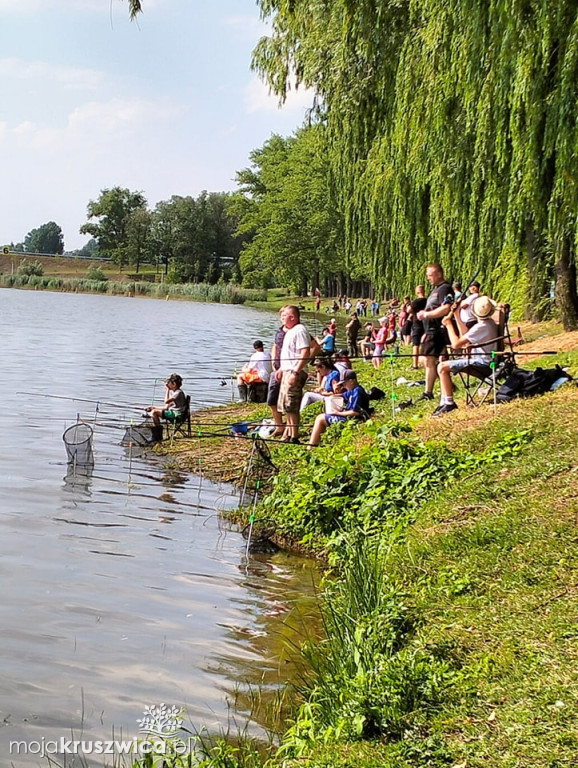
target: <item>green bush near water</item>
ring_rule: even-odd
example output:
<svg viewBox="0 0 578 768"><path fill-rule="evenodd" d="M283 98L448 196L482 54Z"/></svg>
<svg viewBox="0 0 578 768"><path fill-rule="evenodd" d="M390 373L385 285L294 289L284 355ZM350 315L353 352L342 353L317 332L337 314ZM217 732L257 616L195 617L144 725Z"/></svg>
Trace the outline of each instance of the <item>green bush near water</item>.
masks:
<svg viewBox="0 0 578 768"><path fill-rule="evenodd" d="M17 270L18 275L31 277L32 276L40 277L44 274L44 270L43 266L41 262L37 260L33 261L29 261L25 257L20 263Z"/></svg>

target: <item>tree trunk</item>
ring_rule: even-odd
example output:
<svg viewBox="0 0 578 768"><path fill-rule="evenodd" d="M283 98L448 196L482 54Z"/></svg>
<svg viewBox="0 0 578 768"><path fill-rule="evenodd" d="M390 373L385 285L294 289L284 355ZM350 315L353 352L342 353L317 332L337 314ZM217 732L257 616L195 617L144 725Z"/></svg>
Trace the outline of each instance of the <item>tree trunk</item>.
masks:
<svg viewBox="0 0 578 768"><path fill-rule="evenodd" d="M557 309L564 328L567 331L578 329L578 298L576 266L568 237L564 237L563 242L559 244L557 258L554 269L555 279L555 296Z"/></svg>

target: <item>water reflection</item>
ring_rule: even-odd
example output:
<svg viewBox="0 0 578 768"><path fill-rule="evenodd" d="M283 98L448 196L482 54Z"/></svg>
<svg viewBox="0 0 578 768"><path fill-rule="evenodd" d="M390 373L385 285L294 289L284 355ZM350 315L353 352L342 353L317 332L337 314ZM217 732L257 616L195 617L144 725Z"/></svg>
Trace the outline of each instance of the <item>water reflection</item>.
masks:
<svg viewBox="0 0 578 768"><path fill-rule="evenodd" d="M92 466L86 467L81 467L69 464L66 475L63 479L64 485L64 490L73 493L80 493L86 495L91 496L92 478L94 470Z"/></svg>
<svg viewBox="0 0 578 768"><path fill-rule="evenodd" d="M0 433L0 574L11 587L2 592L0 635L0 723L0 752L7 755L10 740L52 739L82 730L83 738L109 739L113 728L135 737L144 706L165 702L185 707L193 724L212 728L227 723L227 699L240 691L241 711L250 712L248 688L260 680L271 689L290 666L282 652L282 638L299 639L303 631L289 627L301 612L307 616L313 588L310 564L279 552L271 558L251 555L245 563L246 542L237 530L223 523L218 511L237 505L235 490L164 467L156 455L120 446L121 437L135 412L131 406L96 410L96 402L122 403L129 391L133 405L150 402L154 381L170 370L191 371L189 387L197 406L208 400L225 403L230 395L218 382L229 350L246 348L248 326L256 337L270 338L278 318L242 308L146 301L146 312L136 312L144 304L120 298L0 290L0 325L18 331L0 334L0 355L12 363L0 379L0 395L5 406L4 428ZM61 434L79 418L93 425L94 468L68 467ZM201 386L196 368L183 354L182 333L171 343L162 341L164 327L187 329L208 381L201 397L194 394ZM25 380L33 383L34 392L64 396L40 400L17 393ZM148 357L150 348L163 349L162 366ZM227 329L217 338L205 332L206 327ZM19 756L15 765L38 764Z"/></svg>

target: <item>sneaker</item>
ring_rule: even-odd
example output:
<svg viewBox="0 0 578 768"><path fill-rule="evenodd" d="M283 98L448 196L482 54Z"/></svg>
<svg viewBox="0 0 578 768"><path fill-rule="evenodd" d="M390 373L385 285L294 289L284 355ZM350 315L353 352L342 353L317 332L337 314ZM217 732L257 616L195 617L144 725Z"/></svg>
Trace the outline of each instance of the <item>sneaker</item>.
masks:
<svg viewBox="0 0 578 768"><path fill-rule="evenodd" d="M420 402L431 401L434 399L433 393L425 392L423 392L422 395L417 398L416 402Z"/></svg>
<svg viewBox="0 0 578 768"><path fill-rule="evenodd" d="M440 403L435 409L432 414L434 416L438 414L444 406L445 405Z"/></svg>
<svg viewBox="0 0 578 768"><path fill-rule="evenodd" d="M453 411L459 409L455 402L450 404L446 404L442 406L434 412L433 416L437 417L442 416Z"/></svg>

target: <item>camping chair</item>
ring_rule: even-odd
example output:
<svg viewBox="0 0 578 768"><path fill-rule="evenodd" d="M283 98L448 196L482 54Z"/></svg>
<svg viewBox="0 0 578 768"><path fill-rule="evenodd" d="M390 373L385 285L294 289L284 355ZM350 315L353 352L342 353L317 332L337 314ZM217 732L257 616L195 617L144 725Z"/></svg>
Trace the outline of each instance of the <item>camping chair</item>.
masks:
<svg viewBox="0 0 578 768"><path fill-rule="evenodd" d="M512 339L507 322L507 316L503 306L498 306L492 316L498 329L496 338L478 346L497 345L492 364L479 363L472 359L470 364L462 369L458 373L466 392L466 405L478 407L485 403L489 396L497 390L498 382L506 378L516 366L514 345L520 341Z"/></svg>
<svg viewBox="0 0 578 768"><path fill-rule="evenodd" d="M192 434L191 427L191 414L190 412L191 398L188 394L185 399L185 411L174 421L165 421L167 436L171 440L179 434L185 437L190 438Z"/></svg>

